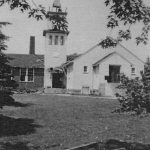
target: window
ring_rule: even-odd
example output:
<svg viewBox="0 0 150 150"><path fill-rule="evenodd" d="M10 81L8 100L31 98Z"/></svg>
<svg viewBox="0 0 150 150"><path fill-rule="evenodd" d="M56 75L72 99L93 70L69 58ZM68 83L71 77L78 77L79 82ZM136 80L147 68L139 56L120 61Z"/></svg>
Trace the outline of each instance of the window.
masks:
<svg viewBox="0 0 150 150"><path fill-rule="evenodd" d="M28 80L29 82L33 81L34 77L33 79L34 76L33 75L33 68L29 68L28 71Z"/></svg>
<svg viewBox="0 0 150 150"><path fill-rule="evenodd" d="M11 76L11 80L15 79L14 78L13 72L13 68L12 67L10 72Z"/></svg>
<svg viewBox="0 0 150 150"><path fill-rule="evenodd" d="M60 44L63 45L64 45L64 36L61 36L60 40Z"/></svg>
<svg viewBox="0 0 150 150"><path fill-rule="evenodd" d="M51 36L49 36L49 45L52 45L53 37Z"/></svg>
<svg viewBox="0 0 150 150"><path fill-rule="evenodd" d="M20 71L20 81L23 82L33 82L34 80L34 72L33 68L21 68Z"/></svg>
<svg viewBox="0 0 150 150"><path fill-rule="evenodd" d="M21 68L20 71L20 81L25 82L26 78L26 68Z"/></svg>
<svg viewBox="0 0 150 150"><path fill-rule="evenodd" d="M135 68L133 66L131 69L131 74L134 75L135 75Z"/></svg>
<svg viewBox="0 0 150 150"><path fill-rule="evenodd" d="M58 45L58 36L55 36L55 45Z"/></svg>
<svg viewBox="0 0 150 150"><path fill-rule="evenodd" d="M88 67L86 66L84 66L83 71L84 73L88 73Z"/></svg>

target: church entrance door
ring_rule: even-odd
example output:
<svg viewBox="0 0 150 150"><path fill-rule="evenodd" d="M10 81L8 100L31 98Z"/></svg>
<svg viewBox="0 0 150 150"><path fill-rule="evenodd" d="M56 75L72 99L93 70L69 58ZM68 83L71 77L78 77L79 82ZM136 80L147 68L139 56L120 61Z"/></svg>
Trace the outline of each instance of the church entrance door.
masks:
<svg viewBox="0 0 150 150"><path fill-rule="evenodd" d="M109 82L112 83L119 83L120 81L120 67L122 66L118 65L109 65Z"/></svg>

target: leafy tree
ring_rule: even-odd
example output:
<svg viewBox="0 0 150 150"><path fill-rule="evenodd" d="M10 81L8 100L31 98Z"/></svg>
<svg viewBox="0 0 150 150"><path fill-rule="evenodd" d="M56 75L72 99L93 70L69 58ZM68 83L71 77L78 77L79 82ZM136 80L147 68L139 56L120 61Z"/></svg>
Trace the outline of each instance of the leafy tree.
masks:
<svg viewBox="0 0 150 150"><path fill-rule="evenodd" d="M28 14L29 19L31 17L32 17L38 20L47 19L51 20L54 26L55 26L55 30L58 29L56 30L68 31L68 25L67 25L68 23L65 16L55 15L57 14L53 15L50 15L49 11L46 11L45 7L41 6L43 5L39 5L37 6L35 2L32 0L32 2L34 6L34 8L32 8L30 4L29 5L28 1L24 0L4 0L0 1L0 6L2 6L6 4L8 4L11 10L18 9L22 12L26 11ZM61 12L62 10L59 8L57 11Z"/></svg>
<svg viewBox="0 0 150 150"><path fill-rule="evenodd" d="M8 38L7 36L3 34L1 30L2 28L2 26L5 26L11 23L5 22L0 22L0 107L1 109L4 105L8 105L14 101L10 96L12 95L11 89L16 87L17 85L15 81L13 80L11 80L12 75L10 69L11 71L11 66L8 64L9 60L9 59L4 53L4 52L7 48L6 41Z"/></svg>
<svg viewBox="0 0 150 150"><path fill-rule="evenodd" d="M57 14L49 16L50 21L51 20L54 27L53 31L54 30L65 31L68 31L68 24L67 26L68 23L65 16L61 16Z"/></svg>
<svg viewBox="0 0 150 150"><path fill-rule="evenodd" d="M115 41L108 37L107 37L99 43L103 48L114 47L118 44L117 43L122 41L123 40L129 40L132 38L131 27L136 24L141 23L143 26L142 30L140 35L136 37L135 38L137 44L144 43L142 44L147 44L148 40L148 37L150 29L150 7L145 4L143 0L104 0L106 7L110 7L109 8L110 11L107 20L108 18L107 28L111 30L112 30L123 25L123 29L120 29L118 33L117 39ZM66 18L64 21L64 18L59 18L58 20L58 16L54 16L50 18L49 12L41 5L37 6L35 2L31 0L33 4L36 7L32 8L31 5L25 0L1 0L0 2L0 6L2 6L6 4L8 4L11 10L17 8L22 12L26 11L27 12L28 12L29 17L33 17L37 19L38 20L45 18L49 18L49 19L53 20L54 24L58 24L57 29L67 30L67 27L68 29Z"/></svg>
<svg viewBox="0 0 150 150"><path fill-rule="evenodd" d="M115 29L121 25L123 25L123 28L126 28L124 29L120 29L117 37L116 42L111 39L108 37L105 39L100 43L104 48L113 47L117 45L117 42L121 42L123 40L127 40L131 39L132 35L131 31L131 27L136 24L141 23L143 27L142 26L141 34L135 38L137 44L144 43L142 44L147 44L148 40L148 37L150 29L150 7L145 5L144 0L105 0L105 4L110 10L108 17L108 19L107 28L111 30Z"/></svg>
<svg viewBox="0 0 150 150"><path fill-rule="evenodd" d="M130 79L124 75L122 75L121 80L121 85L117 86L119 87L116 87L124 91L124 94L121 94L117 93L116 95L120 103L120 108L119 108L114 111L119 112L133 112L139 115L143 113L150 113L150 59L148 58L146 63L145 64L144 74L142 71L141 74L141 78Z"/></svg>

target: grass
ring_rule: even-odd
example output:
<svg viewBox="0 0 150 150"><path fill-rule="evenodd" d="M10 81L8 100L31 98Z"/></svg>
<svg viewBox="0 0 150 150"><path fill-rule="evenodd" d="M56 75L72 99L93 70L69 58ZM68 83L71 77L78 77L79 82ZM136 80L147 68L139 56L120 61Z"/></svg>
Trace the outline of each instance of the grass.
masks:
<svg viewBox="0 0 150 150"><path fill-rule="evenodd" d="M132 141L145 143L149 143L150 139L150 132L149 127L150 121L150 117L145 117L141 118L127 114L122 114L110 113L118 106L118 102L115 100L89 97L69 96L42 95L41 95L15 95L14 98L18 101L27 104L31 104L26 107L19 107L15 108L11 107L6 107L1 111L0 124L0 149L1 147L5 150L9 149L14 150L20 150L20 146L22 150L31 150L35 149L44 150L57 149L61 145L64 147L71 147L86 143L91 142L98 140L117 139L127 141Z"/></svg>

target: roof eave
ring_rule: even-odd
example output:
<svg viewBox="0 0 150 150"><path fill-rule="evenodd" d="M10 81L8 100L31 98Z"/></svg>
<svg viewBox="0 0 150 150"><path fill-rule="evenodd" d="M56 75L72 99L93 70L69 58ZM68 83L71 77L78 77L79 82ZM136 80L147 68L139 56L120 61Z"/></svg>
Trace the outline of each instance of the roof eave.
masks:
<svg viewBox="0 0 150 150"><path fill-rule="evenodd" d="M60 33L68 35L69 33L69 31L55 30L57 31L53 30L49 30L51 29L47 30L44 30L43 32L43 36L46 36L46 33Z"/></svg>

